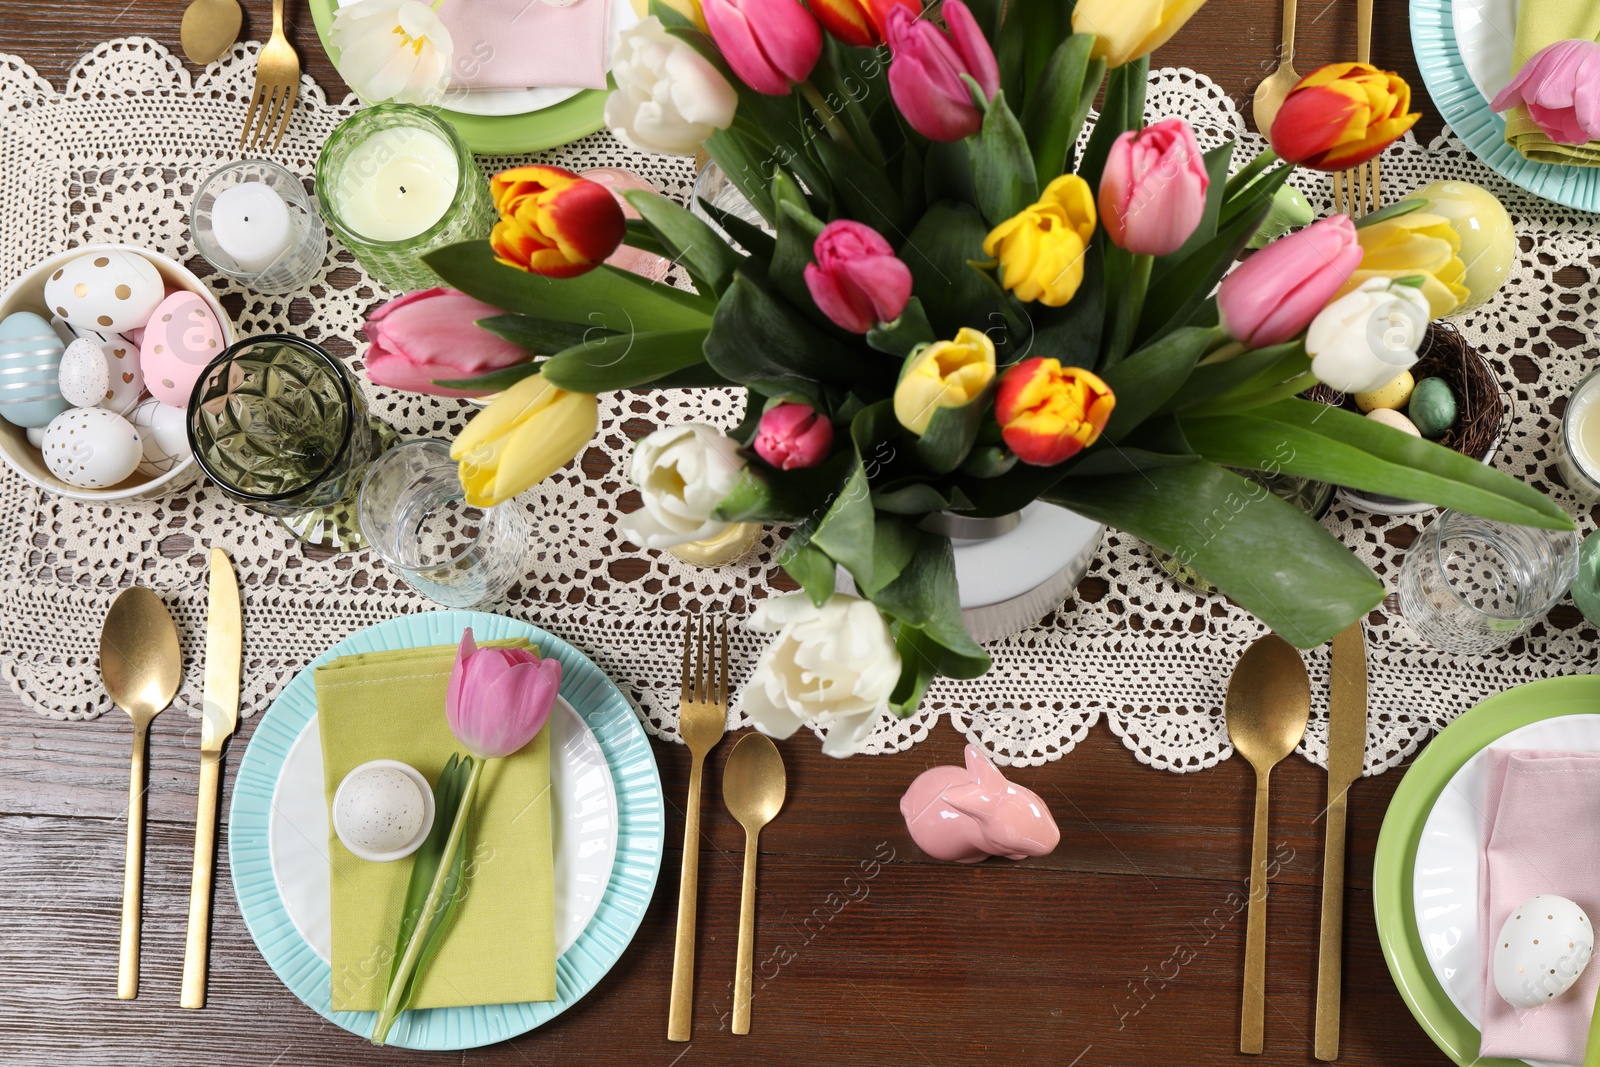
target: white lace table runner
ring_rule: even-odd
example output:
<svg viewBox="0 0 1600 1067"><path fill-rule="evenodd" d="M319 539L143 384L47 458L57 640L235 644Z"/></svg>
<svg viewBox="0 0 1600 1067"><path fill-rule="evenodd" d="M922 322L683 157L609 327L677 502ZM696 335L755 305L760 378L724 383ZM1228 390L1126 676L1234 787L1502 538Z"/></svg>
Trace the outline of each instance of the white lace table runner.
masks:
<svg viewBox="0 0 1600 1067"><path fill-rule="evenodd" d="M187 674L177 706L197 710L207 546L222 545L234 556L245 598L245 713L264 709L292 674L346 634L394 615L434 608L366 554L316 558L275 524L199 486L155 502L96 507L49 496L7 471L0 486L0 668L25 701L46 716L80 720L110 709L96 672L98 631L108 604L121 587L140 581L163 594L183 634ZM1038 764L1068 753L1101 716L1141 762L1177 772L1204 769L1231 755L1220 709L1229 671L1262 625L1222 599L1194 594L1165 577L1140 541L1113 533L1105 539L1080 596L1026 632L991 646L995 668L980 681L939 683L916 717L880 728L868 751L901 751L923 738L941 715L1003 764ZM187 204L202 176L232 157L253 77L256 45L241 46L197 77L153 39L128 38L106 42L80 61L59 93L17 57L0 55L0 278L6 284L46 254L108 240L147 246L210 274L187 241ZM732 391L706 390L607 395L591 456L609 463L609 474L591 479L569 466L524 498L536 529L525 579L491 610L526 618L583 648L632 697L651 731L674 737L683 612L747 614L753 601L772 594L774 537L737 567L703 571L651 552L642 578L618 578L616 563L642 553L625 545L616 525L628 441L656 424L701 419L731 426L743 404ZM1447 176L1482 183L1506 201L1523 242L1518 267L1503 294L1460 324L1488 352L1515 399L1518 418L1495 463L1545 490L1592 528L1586 509L1561 485L1553 467L1556 414L1585 371L1597 312L1592 217L1533 198L1499 179L1447 133L1429 146L1408 138L1385 155L1383 177L1388 197ZM1560 628L1548 621L1490 659L1451 656L1426 649L1398 617L1381 609L1368 620L1372 696L1366 770L1391 768L1456 715L1494 692L1537 678L1588 671L1595 660L1593 627ZM389 295L335 245L323 279L293 298L262 297L210 276L240 335L286 329L359 362L363 313ZM1206 146L1242 133L1251 152L1260 146L1227 96L1203 74L1166 68L1153 74L1147 114L1188 118ZM541 156L571 167L622 166L643 174L669 195L685 197L693 177L688 160L644 155L600 133ZM328 132L357 106L353 98L330 103L309 78L277 159L306 177ZM464 404L367 386L375 410L406 434L453 436L471 410ZM1427 519L1384 519L1336 506L1325 521L1392 585L1399 564L1394 531ZM1326 650L1309 654L1316 698L1303 754L1320 764L1325 756ZM734 639L736 675L752 665L759 641L740 630ZM1331 209L1326 180L1302 173L1296 180L1315 205ZM491 172L515 161L484 159Z"/></svg>

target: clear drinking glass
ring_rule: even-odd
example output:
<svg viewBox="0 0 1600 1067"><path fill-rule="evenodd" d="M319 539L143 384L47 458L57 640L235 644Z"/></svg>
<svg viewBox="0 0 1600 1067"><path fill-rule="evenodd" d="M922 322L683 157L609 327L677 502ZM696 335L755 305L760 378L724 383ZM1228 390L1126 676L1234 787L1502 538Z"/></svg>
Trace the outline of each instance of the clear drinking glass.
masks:
<svg viewBox="0 0 1600 1067"><path fill-rule="evenodd" d="M1422 534L1406 555L1399 577L1399 603L1402 614L1426 641L1443 651L1476 654L1502 647L1545 615L1568 590L1578 570L1578 538L1575 531L1555 531L1502 523L1446 510Z"/></svg>
<svg viewBox="0 0 1600 1067"><path fill-rule="evenodd" d="M467 506L448 442L424 438L400 443L372 464L359 490L358 519L369 546L420 592L446 607L467 608L497 599L523 574L529 539L529 526L524 508L513 500L485 510Z"/></svg>
<svg viewBox="0 0 1600 1067"><path fill-rule="evenodd" d="M393 430L369 415L358 383L340 360L313 343L283 334L245 338L227 349L203 371L191 395L187 411L187 433L197 464L209 479L230 496L257 511L278 517L299 539L340 551L364 546L354 514L355 494L372 460L396 439Z"/></svg>
<svg viewBox="0 0 1600 1067"><path fill-rule="evenodd" d="M190 212L190 234L202 256L217 269L253 291L268 295L284 295L301 289L320 272L327 252L327 233L316 203L304 188L299 177L275 163L264 160L244 160L225 165L208 176L197 191ZM213 224L213 211L218 196L232 187L256 182L273 191L288 209L289 241L275 258L263 265L243 265L219 244Z"/></svg>

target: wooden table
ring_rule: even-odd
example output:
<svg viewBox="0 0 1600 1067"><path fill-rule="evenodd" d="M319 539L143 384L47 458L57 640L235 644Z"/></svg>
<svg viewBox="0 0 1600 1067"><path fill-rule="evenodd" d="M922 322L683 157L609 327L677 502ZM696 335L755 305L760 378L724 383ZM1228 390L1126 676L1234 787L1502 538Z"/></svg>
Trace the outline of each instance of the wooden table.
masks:
<svg viewBox="0 0 1600 1067"><path fill-rule="evenodd" d="M1271 844L1280 869L1272 886L1266 1056L1251 1062L1236 1050L1253 777L1237 758L1205 773L1175 776L1142 766L1102 724L1065 759L1014 773L1051 805L1063 834L1055 855L1018 864L998 859L972 868L928 861L909 840L896 805L902 790L926 766L960 761L962 739L946 724L906 755L832 761L807 732L782 745L790 773L790 805L764 835L753 1034L740 1038L728 1031L743 835L714 799L729 740L713 755L708 778L694 1041L685 1046L664 1040L688 754L676 744L654 745L673 815L658 893L628 954L588 996L552 1024L513 1041L450 1055L379 1051L320 1018L290 995L262 960L240 918L225 863L218 870L208 1008L189 1012L177 1007L195 810L197 726L178 711L159 717L152 738L141 996L131 1003L114 1000L130 724L121 714L75 725L40 718L0 685L0 1062L71 1064L586 1064L655 1067L737 1064L1078 1065L1311 1064L1322 835L1323 773L1296 756L1276 772ZM1352 794L1342 1063L1447 1064L1413 1020L1391 983L1376 940L1369 880L1378 828L1400 772L1357 783ZM3 44L59 85L78 56L110 36L148 34L175 48L181 0L14 0ZM1198 68L1219 80L1242 107L1276 56L1277 0L1214 0L1156 60ZM1313 0L1300 9L1299 69L1353 55L1354 2ZM1404 0L1378 0L1375 61L1406 76L1428 112L1409 44ZM307 69L330 93L343 86L318 46L305 6L290 0L291 35ZM265 36L267 4L249 0L244 35ZM229 749L228 786L253 728L248 720Z"/></svg>

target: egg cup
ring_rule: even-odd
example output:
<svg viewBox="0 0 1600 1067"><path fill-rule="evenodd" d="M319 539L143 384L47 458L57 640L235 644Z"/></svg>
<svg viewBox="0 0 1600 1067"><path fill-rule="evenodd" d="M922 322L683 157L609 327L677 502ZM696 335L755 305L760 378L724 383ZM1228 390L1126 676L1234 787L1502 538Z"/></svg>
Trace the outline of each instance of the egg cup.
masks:
<svg viewBox="0 0 1600 1067"><path fill-rule="evenodd" d="M374 862L390 862L405 858L415 852L427 838L435 819L435 802L432 788L424 776L410 765L392 759L378 759L359 765L346 775L336 790L331 807L332 822L336 834L347 849L359 858ZM373 771L382 769L395 770L407 776L420 791L423 803L423 814L420 826L410 840L402 848L386 851L375 851L360 844L352 830L341 817L343 809L342 800L351 784Z"/></svg>

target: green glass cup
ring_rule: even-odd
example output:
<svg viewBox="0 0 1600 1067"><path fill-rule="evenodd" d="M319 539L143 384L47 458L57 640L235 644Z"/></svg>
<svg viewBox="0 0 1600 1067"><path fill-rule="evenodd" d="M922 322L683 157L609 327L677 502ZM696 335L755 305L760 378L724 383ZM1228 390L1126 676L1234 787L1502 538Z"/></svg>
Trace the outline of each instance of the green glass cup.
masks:
<svg viewBox="0 0 1600 1067"><path fill-rule="evenodd" d="M368 467L396 438L394 431L368 413L359 385L341 360L311 342L284 334L246 338L229 347L205 368L192 391L187 410L187 435L198 466L225 494L253 509L276 517L300 540L335 550L351 550L365 546L355 515L355 498Z"/></svg>

